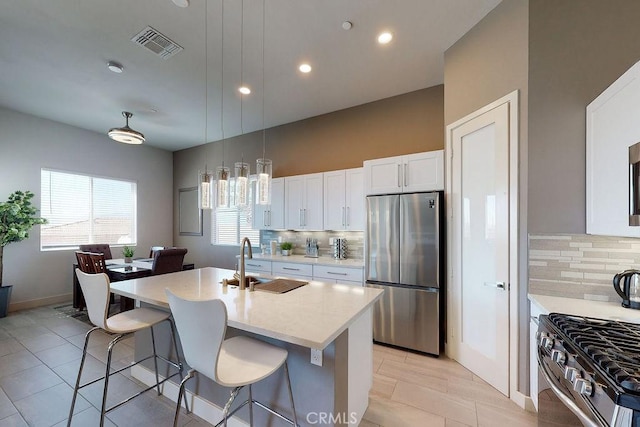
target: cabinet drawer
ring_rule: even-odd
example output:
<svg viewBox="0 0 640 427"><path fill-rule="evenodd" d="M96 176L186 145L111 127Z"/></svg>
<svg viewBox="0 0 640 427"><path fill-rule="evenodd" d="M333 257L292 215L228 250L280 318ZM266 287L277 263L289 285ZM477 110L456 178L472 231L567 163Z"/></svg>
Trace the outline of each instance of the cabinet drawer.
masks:
<svg viewBox="0 0 640 427"><path fill-rule="evenodd" d="M363 269L357 268L338 267L321 265L313 265L313 274L314 280L328 279L335 280L339 283L342 281L349 281L362 283L363 279Z"/></svg>
<svg viewBox="0 0 640 427"><path fill-rule="evenodd" d="M313 266L309 264L290 263L282 262L272 262L272 275L277 276L286 276L290 275L307 276L311 277L313 273Z"/></svg>
<svg viewBox="0 0 640 427"><path fill-rule="evenodd" d="M245 259L245 270L249 272L264 273L271 274L272 267L271 265L271 261L258 260L254 259Z"/></svg>

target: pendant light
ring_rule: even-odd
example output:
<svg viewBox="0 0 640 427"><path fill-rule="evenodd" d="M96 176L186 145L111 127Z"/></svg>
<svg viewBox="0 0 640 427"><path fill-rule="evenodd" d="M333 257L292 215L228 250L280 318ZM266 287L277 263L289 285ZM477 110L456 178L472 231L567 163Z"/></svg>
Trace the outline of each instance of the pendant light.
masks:
<svg viewBox="0 0 640 427"><path fill-rule="evenodd" d="M213 187L212 183L213 179L213 175L208 172L206 162L205 165L204 172L198 170L198 205L199 209L212 209L212 195ZM208 25L207 2L205 2L205 115L204 138L204 143L207 144L208 132L208 62L207 31Z"/></svg>
<svg viewBox="0 0 640 427"><path fill-rule="evenodd" d="M262 158L257 158L256 163L257 182L256 185L256 205L269 205L271 201L272 160L265 158L266 135L265 124L265 69L264 65L265 51L265 1L263 0L262 39L262 128L263 126L262 135L263 149Z"/></svg>
<svg viewBox="0 0 640 427"><path fill-rule="evenodd" d="M126 126L119 128L113 128L108 131L108 136L112 139L118 142L129 144L141 144L146 140L143 134L130 128L128 122L129 118L130 118L134 115L129 112L123 111L122 114L126 120Z"/></svg>
<svg viewBox="0 0 640 427"><path fill-rule="evenodd" d="M220 103L221 107L220 118L220 123L222 139L222 165L217 168L216 173L216 208L224 208L229 206L229 177L230 173L229 168L224 166L225 152L224 123L223 117L224 107L224 0L221 3L221 71L221 88Z"/></svg>
<svg viewBox="0 0 640 427"><path fill-rule="evenodd" d="M249 164L243 160L240 162L236 162L234 167L235 171L235 205L242 208L248 206L249 180ZM240 66L241 70L241 82L244 88L243 60L244 22L244 0L241 1L241 35L240 58L241 62ZM245 92L240 90L240 110L241 115L240 119L241 131L241 135L244 134L243 125L243 100Z"/></svg>

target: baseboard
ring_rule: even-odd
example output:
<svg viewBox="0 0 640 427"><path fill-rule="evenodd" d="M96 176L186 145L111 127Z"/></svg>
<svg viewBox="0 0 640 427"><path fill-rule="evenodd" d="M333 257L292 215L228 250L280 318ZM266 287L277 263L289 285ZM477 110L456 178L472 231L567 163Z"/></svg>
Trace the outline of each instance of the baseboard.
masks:
<svg viewBox="0 0 640 427"><path fill-rule="evenodd" d="M513 402L523 409L528 410L526 405L531 405L532 409L533 407L533 403L530 398L531 397L527 396L520 392L516 391L517 392L512 392L510 398ZM529 402L526 401L528 400Z"/></svg>
<svg viewBox="0 0 640 427"><path fill-rule="evenodd" d="M209 423L214 425L222 419L222 409L213 403L198 396L187 390L185 392L191 411L195 414ZM154 372L140 365L137 365L131 368L131 375L138 380L149 386L154 385L156 380ZM162 394L173 402L177 401L179 390L179 386L167 380L161 387ZM228 420L228 427L248 427L249 425L242 420L234 416ZM160 380L165 379L161 375ZM184 401L180 404L184 407Z"/></svg>
<svg viewBox="0 0 640 427"><path fill-rule="evenodd" d="M525 403L524 409L529 412L536 413L537 413L537 409L536 409L534 404L533 401L530 396L525 396L525 400L524 405Z"/></svg>
<svg viewBox="0 0 640 427"><path fill-rule="evenodd" d="M8 311L13 312L22 310L35 308L54 304L65 303L71 303L72 299L72 294L65 294L61 295L37 299L18 302L14 303L10 303Z"/></svg>

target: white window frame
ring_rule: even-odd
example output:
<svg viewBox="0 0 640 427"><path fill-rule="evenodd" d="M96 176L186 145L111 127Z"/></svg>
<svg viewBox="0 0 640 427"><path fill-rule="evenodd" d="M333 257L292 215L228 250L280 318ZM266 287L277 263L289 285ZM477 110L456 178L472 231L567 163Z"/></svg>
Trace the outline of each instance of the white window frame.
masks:
<svg viewBox="0 0 640 427"><path fill-rule="evenodd" d="M253 216L255 213L254 199L255 195L255 184L257 177L251 174L249 181L249 192L248 203L245 209L247 213L249 227L254 234L247 235L242 233L241 228L241 208L233 205L233 201L235 197L232 192L229 198L231 207L223 209L227 212L232 214L235 209L236 221L236 240L234 243L228 242L219 242L218 232L216 223L218 212L215 207L211 214L211 244L215 246L238 246L242 238L246 236L253 242L253 246L259 245L260 229L254 229ZM230 183L229 188L230 192L235 191L235 186L234 179L230 179ZM216 188L215 182L214 180L214 188Z"/></svg>
<svg viewBox="0 0 640 427"><path fill-rule="evenodd" d="M127 245L133 246L137 245L137 182L132 180L88 174L79 172L49 168L41 168L40 185L41 183L41 203L40 216L47 218L46 202L42 190L44 174L48 173L65 174L80 177L84 177L89 178L89 193L88 197L89 201L89 229L88 242L84 241L66 244L48 245L43 245L43 236L46 236L46 231L47 225L41 225L40 242L40 251L77 250L81 244L107 243L111 246L116 247ZM125 243L121 242L96 241L93 232L93 220L96 216L93 209L94 183L95 179L105 180L125 183L131 185L132 197L132 218L131 241Z"/></svg>

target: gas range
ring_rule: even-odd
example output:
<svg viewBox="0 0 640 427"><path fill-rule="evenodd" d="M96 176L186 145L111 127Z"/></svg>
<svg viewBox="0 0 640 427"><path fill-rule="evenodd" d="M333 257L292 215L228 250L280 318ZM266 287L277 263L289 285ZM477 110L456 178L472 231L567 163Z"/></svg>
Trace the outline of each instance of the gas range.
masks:
<svg viewBox="0 0 640 427"><path fill-rule="evenodd" d="M640 427L640 325L635 324L554 313L541 316L537 336L539 365L553 391L564 404L576 415L584 426L625 426ZM541 412L540 417L545 418Z"/></svg>

